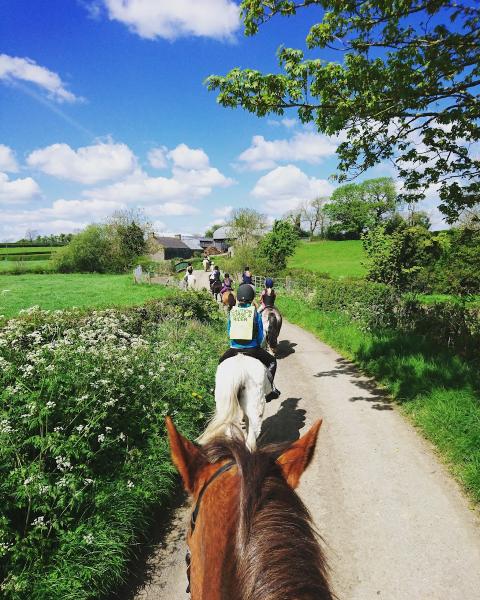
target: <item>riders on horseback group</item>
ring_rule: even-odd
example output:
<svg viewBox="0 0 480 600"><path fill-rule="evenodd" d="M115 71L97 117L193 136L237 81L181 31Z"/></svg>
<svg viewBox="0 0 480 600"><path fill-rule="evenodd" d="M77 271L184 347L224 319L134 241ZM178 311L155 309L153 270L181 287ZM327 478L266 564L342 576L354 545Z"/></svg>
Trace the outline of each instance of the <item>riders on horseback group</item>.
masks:
<svg viewBox="0 0 480 600"><path fill-rule="evenodd" d="M237 304L230 312L227 326L230 342L230 347L220 359L219 363L240 353L258 359L267 369L267 375L272 387L271 392L266 396L267 400L277 399L281 392L275 387L274 378L277 366L276 358L262 347L264 339L264 332L262 319L254 303L255 292L252 284L242 283L239 287L237 293ZM272 285L269 289L273 289L273 281L269 279Z"/></svg>

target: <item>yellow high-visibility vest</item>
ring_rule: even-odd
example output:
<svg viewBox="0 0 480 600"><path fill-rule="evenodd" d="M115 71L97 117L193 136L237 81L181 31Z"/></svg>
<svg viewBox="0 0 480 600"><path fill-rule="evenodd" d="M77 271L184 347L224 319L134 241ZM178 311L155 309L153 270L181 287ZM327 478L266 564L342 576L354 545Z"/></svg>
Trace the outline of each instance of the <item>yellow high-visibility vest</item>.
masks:
<svg viewBox="0 0 480 600"><path fill-rule="evenodd" d="M233 340L242 340L249 341L253 339L255 308L254 306L246 307L235 306L230 312L230 332L229 337Z"/></svg>

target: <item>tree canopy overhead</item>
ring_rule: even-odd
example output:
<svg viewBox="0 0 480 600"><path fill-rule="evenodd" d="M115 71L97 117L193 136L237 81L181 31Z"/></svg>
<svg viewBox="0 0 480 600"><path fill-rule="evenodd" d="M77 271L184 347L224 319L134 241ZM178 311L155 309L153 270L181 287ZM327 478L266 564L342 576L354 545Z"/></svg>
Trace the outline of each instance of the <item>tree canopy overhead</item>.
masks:
<svg viewBox="0 0 480 600"><path fill-rule="evenodd" d="M289 108L296 109L302 123L314 122L319 131L332 135L342 133L342 141L337 150L340 182L354 177L382 161L393 161L403 182L402 199L408 203L424 198L426 189L433 185L441 200L440 209L452 223L463 209L475 205L480 195L480 5L474 0L242 0L242 14L247 35L254 35L260 26L276 16L291 16L308 7L324 9L322 20L311 27L306 39L309 59L302 50L282 47L278 51L281 73L265 74L255 70L235 68L225 76L212 76L207 79L208 89L219 91L218 102L227 107L242 107L259 116L271 113L282 114ZM338 63L321 59L321 49L339 50Z"/></svg>

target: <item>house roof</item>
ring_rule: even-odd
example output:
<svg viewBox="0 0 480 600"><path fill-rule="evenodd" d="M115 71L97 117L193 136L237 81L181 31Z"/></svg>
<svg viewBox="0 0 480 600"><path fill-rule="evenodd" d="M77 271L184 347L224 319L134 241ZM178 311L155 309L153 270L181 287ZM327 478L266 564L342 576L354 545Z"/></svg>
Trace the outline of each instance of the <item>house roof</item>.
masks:
<svg viewBox="0 0 480 600"><path fill-rule="evenodd" d="M155 235L154 238L157 242L159 244L165 248L180 249L190 249L188 245L181 240L175 237L161 237Z"/></svg>
<svg viewBox="0 0 480 600"><path fill-rule="evenodd" d="M183 236L181 241L191 249L194 250L202 250L202 248L200 244L200 239L198 238L185 236L184 238Z"/></svg>
<svg viewBox="0 0 480 600"><path fill-rule="evenodd" d="M222 240L227 239L230 237L231 233L231 228L227 226L223 226L216 230L213 234L213 239L216 240Z"/></svg>

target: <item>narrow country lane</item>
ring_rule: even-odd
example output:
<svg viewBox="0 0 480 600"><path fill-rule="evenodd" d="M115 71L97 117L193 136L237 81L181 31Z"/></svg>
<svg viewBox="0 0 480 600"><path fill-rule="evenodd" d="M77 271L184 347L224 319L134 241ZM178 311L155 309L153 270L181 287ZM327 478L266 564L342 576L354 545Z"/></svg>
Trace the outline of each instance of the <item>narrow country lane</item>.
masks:
<svg viewBox="0 0 480 600"><path fill-rule="evenodd" d="M319 417L324 420L315 457L303 478L299 490L325 540L325 549L331 568L331 583L340 600L477 600L480 596L480 524L477 512L471 509L458 487L435 457L430 447L398 413L379 390L347 361L306 331L285 322L281 337L281 357L277 377L281 398L268 404L263 429L267 441L295 440ZM188 507L184 506L176 511L171 529L164 544L158 547L149 559L150 579L130 597L139 600L182 600L187 598L184 557ZM203 285L203 276L196 281Z"/></svg>

